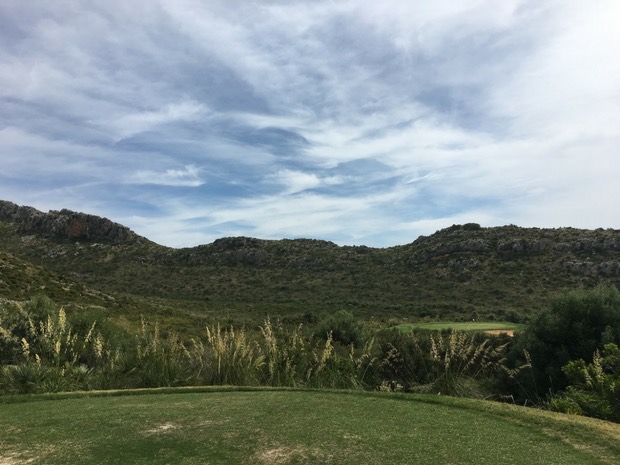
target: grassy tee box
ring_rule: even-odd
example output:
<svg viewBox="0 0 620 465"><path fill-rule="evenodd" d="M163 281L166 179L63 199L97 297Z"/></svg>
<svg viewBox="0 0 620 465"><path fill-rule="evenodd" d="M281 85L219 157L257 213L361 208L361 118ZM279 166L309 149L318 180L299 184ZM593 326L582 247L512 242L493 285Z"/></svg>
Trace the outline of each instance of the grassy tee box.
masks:
<svg viewBox="0 0 620 465"><path fill-rule="evenodd" d="M104 397L72 394L69 398L0 405L0 464L91 465L121 464L177 465L222 464L354 464L497 465L518 463L522 465L578 465L620 463L620 425L579 417L574 417L490 402L431 396L340 391L301 391L289 390L188 392L171 390L166 394L147 395L138 393L128 396Z"/></svg>
<svg viewBox="0 0 620 465"><path fill-rule="evenodd" d="M407 332L414 329L429 330L434 331L445 330L474 331L516 331L522 329L524 325L508 322L497 322L471 321L467 322L441 321L436 322L428 322L406 323L395 326L394 328L400 331Z"/></svg>

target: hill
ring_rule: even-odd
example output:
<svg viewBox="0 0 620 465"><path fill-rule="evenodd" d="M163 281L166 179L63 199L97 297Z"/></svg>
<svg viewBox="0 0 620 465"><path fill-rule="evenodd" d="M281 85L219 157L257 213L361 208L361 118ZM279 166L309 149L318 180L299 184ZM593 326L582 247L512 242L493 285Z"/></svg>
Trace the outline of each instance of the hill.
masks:
<svg viewBox="0 0 620 465"><path fill-rule="evenodd" d="M308 239L265 240L243 237L223 238L209 244L191 248L175 249L159 245L108 219L67 210L44 212L0 200L0 297L14 299L38 289L53 290L55 300L61 303L93 299L85 289L161 309L182 308L196 315L223 315L230 318L255 320L277 315L295 320L314 319L320 313L346 309L366 318L400 318L465 319L478 318L520 321L543 305L550 295L568 289L593 286L604 283L620 286L620 231L611 229L584 230L571 228L545 229L510 226L483 228L476 224L456 225L408 244L387 248L374 248L362 246L339 246L331 242Z"/></svg>

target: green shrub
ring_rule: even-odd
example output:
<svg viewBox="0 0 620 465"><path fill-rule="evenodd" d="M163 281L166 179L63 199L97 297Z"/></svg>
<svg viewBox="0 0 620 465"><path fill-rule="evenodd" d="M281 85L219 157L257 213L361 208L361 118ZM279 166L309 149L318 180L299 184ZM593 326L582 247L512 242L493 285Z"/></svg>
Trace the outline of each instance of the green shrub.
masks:
<svg viewBox="0 0 620 465"><path fill-rule="evenodd" d="M36 294L25 304L25 309L31 319L36 323L44 321L49 317L55 314L57 311L58 306L46 295L42 294Z"/></svg>
<svg viewBox="0 0 620 465"><path fill-rule="evenodd" d="M378 353L376 357L378 361L374 372L376 384L384 386L398 386L404 390L412 390L417 386L424 385L431 382L431 363L430 359L431 341L429 332L411 331L407 333L391 329L377 333Z"/></svg>
<svg viewBox="0 0 620 465"><path fill-rule="evenodd" d="M577 415L583 415L583 411L578 402L574 398L561 396L562 395L556 395L551 398L549 405L549 408L554 411L570 414Z"/></svg>
<svg viewBox="0 0 620 465"><path fill-rule="evenodd" d="M0 306L0 364L17 364L23 362L22 339L30 339L33 325L33 318L27 309L32 307L32 302L38 300L33 299L24 305L16 302L3 302ZM53 314L46 309L45 314L45 318ZM38 324L41 320L35 318Z"/></svg>
<svg viewBox="0 0 620 465"><path fill-rule="evenodd" d="M257 333L248 333L245 329L223 328L219 325L207 327L203 337L198 336L188 341L181 341L176 333L161 334L157 323L150 325L143 321L139 333L133 338L116 341L99 330L101 321L93 313L68 316L62 307L57 312L47 313L45 319L35 321L26 311L12 313L14 320L9 326L2 320L4 356L10 352L15 363L2 369L0 392L53 392L62 390L154 387L188 385L263 385L326 388L402 389L465 395L481 395L482 375L492 375L504 346L496 343L497 338L486 338L480 335L415 333L405 335L397 331L386 331L379 334L377 345L372 338L361 345L366 338L362 325L348 312L339 312L324 320L320 333L329 327L337 328L338 341L331 329L321 338L315 338L300 325L291 329L267 319Z"/></svg>
<svg viewBox="0 0 620 465"><path fill-rule="evenodd" d="M93 370L83 365L78 366L66 365L61 368L46 366L36 362L30 362L17 365L10 365L0 368L0 393L7 394L24 394L86 390L93 389L94 383Z"/></svg>
<svg viewBox="0 0 620 465"><path fill-rule="evenodd" d="M602 353L595 352L592 363L588 363L580 359L569 363L562 368L568 379L569 384L565 391L553 397L551 401L551 408L558 411L581 414L620 423L620 350L616 344L606 344Z"/></svg>
<svg viewBox="0 0 620 465"><path fill-rule="evenodd" d="M35 363L25 363L18 365L10 365L2 367L0 374L0 392L7 394L27 394L41 392L45 392L44 389L50 385L47 382L52 375L55 375L54 369Z"/></svg>
<svg viewBox="0 0 620 465"><path fill-rule="evenodd" d="M327 340L329 336L335 341L345 345L351 345L349 344L360 345L366 339L363 325L359 322L353 314L345 310L341 310L322 319L317 326L315 332L315 336Z"/></svg>
<svg viewBox="0 0 620 465"><path fill-rule="evenodd" d="M220 385L258 385L260 378L261 370L264 363L264 356L256 341L252 340L244 329L236 331L233 327L223 330L218 323L217 327L207 328L207 342L205 346L201 341L196 343L203 357L201 364L205 369L202 376L203 381L207 384Z"/></svg>
<svg viewBox="0 0 620 465"><path fill-rule="evenodd" d="M548 308L541 310L527 325L525 329L516 339L514 354L516 359L525 350L531 355L532 372L534 376L532 380L521 379L522 384L527 387L530 396L542 397L549 392L556 392L565 388L568 384L568 379L562 368L571 361L581 359L592 363L592 354L603 348L604 343L620 344L620 292L614 287L598 287L588 291L573 291L553 299ZM522 363L522 358L513 363Z"/></svg>

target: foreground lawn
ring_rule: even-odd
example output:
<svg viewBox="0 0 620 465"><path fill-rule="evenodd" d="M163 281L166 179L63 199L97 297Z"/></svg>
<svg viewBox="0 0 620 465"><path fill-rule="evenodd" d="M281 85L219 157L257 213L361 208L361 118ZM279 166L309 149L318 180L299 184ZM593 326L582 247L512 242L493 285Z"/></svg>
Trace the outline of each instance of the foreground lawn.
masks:
<svg viewBox="0 0 620 465"><path fill-rule="evenodd" d="M450 329L462 331L516 331L523 328L523 325L509 322L475 322L477 321L464 322L440 321L438 322L428 322L406 323L395 326L395 328L403 332L407 332L413 329L436 330L446 330Z"/></svg>
<svg viewBox="0 0 620 465"><path fill-rule="evenodd" d="M35 464L57 465L118 464L398 464L465 464L576 465L620 463L620 425L486 402L441 397L323 391L268 390L207 390L185 389L156 394L141 392L128 395L86 397L82 395L57 396L49 400L42 396L33 401L0 404L0 465Z"/></svg>

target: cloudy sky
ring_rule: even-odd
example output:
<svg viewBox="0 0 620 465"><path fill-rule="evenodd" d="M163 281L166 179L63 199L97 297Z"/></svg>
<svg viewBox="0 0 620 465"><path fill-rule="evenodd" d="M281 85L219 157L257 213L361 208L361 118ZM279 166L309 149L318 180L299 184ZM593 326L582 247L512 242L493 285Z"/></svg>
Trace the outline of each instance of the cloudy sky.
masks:
<svg viewBox="0 0 620 465"><path fill-rule="evenodd" d="M476 222L486 226L511 225L549 227L620 227L620 2L616 0L435 0L431 1L215 0L1 0L0 5L0 198L44 210L67 208L108 217L161 244L178 247L208 243L220 237L241 235L269 239L306 237L380 247L409 243L419 236L453 224Z"/></svg>

